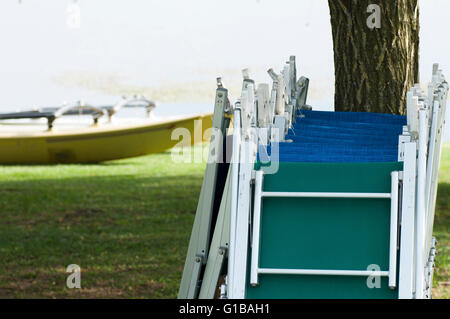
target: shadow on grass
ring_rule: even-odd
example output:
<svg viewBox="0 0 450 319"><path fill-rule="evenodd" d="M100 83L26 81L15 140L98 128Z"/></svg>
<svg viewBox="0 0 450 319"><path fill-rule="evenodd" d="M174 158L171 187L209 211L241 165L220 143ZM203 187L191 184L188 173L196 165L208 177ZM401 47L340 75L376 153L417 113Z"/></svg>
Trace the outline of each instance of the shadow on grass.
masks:
<svg viewBox="0 0 450 319"><path fill-rule="evenodd" d="M450 183L440 183L438 189L436 204L436 209L433 234L437 240L437 251L435 267L435 271L432 294L433 298L445 299L449 298L449 274L450 262L449 258L450 236L449 232L450 226Z"/></svg>
<svg viewBox="0 0 450 319"><path fill-rule="evenodd" d="M150 157L161 156L170 156L172 152L171 150L164 152L160 153L143 155L134 157L129 157L121 159L99 162L75 163L63 163L65 162L57 163L39 163L33 164L35 163L23 164L0 164L0 166L7 167L15 168L32 167L46 167L50 168L63 165L75 167L80 166L91 166L98 167L109 166L113 167L117 166L138 165L146 165L145 159Z"/></svg>
<svg viewBox="0 0 450 319"><path fill-rule="evenodd" d="M439 183L436 202L435 225L440 228L441 227L448 232L450 227L449 223L450 221L450 183Z"/></svg>
<svg viewBox="0 0 450 319"><path fill-rule="evenodd" d="M108 297L159 298L176 297L202 180L202 175L156 176L113 175L109 176L74 177L58 179L44 179L0 182L0 209L2 216L0 227L0 297L96 297L103 298ZM78 291L68 290L65 285L66 275L65 268L70 264L79 264L82 269L82 289Z"/></svg>

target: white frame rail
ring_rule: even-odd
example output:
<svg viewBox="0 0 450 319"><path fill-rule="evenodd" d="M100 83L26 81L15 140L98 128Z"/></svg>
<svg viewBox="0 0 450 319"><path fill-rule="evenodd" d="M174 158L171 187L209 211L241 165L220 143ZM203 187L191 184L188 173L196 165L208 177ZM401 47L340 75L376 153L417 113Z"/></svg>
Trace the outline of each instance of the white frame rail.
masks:
<svg viewBox="0 0 450 319"><path fill-rule="evenodd" d="M399 298L414 298L419 299L430 298L431 281L434 264L435 241L432 236L440 160L442 148L442 137L444 129L447 97L449 86L437 64L433 64L432 82L428 86L428 92L424 92L418 83L411 89L407 97L407 126L399 140L399 160L404 160L405 178L403 190L402 228L400 258L400 285Z"/></svg>

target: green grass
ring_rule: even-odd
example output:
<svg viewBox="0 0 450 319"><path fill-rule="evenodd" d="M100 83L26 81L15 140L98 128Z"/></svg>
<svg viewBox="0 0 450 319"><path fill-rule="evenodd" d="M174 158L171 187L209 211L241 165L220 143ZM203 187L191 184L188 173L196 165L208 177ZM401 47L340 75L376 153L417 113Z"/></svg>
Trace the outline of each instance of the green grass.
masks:
<svg viewBox="0 0 450 319"><path fill-rule="evenodd" d="M437 246L437 252L434 281L432 294L433 298L441 298L450 299L450 278L449 274L450 268L450 213L450 144L446 144L444 147L441 162L437 200L435 221L434 228L434 235L438 241Z"/></svg>
<svg viewBox="0 0 450 319"><path fill-rule="evenodd" d="M67 297L106 298L172 298L176 297L203 175L204 164L177 164L171 161L170 153L161 154L95 165L21 166L0 166L0 297L53 298ZM81 290L66 288L66 267L70 264L77 264L82 268Z"/></svg>
<svg viewBox="0 0 450 319"><path fill-rule="evenodd" d="M170 153L154 155L94 165L19 166L0 166L0 298L175 298L180 280L204 170L205 164L178 164L171 161ZM434 297L449 298L449 264L450 170L450 146L446 145L442 160L435 229L435 233L439 241L436 267ZM81 289L66 289L66 267L70 264L79 264L82 270Z"/></svg>

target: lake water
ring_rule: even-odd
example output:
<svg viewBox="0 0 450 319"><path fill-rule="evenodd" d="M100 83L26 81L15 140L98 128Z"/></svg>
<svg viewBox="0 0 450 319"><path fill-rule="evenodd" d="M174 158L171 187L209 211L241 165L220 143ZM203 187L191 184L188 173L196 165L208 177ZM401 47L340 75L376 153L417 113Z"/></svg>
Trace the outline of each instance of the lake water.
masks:
<svg viewBox="0 0 450 319"><path fill-rule="evenodd" d="M272 66L278 71L290 55L296 55L299 74L310 77L309 103L318 109L329 110L333 108L334 78L332 41L328 7L326 0L199 0L142 1L138 0L9 0L0 2L0 113L38 106L56 106L65 101L71 103L83 100L95 105L114 104L124 94L140 93L157 102L156 115L190 114L212 111L216 76L222 76L234 99L239 91L241 78L240 70L249 67L253 78L260 82L270 82L265 70ZM439 40L436 33L448 29L446 17L450 9L450 0L421 0L421 81L429 81L432 63L437 62L450 74L450 41ZM450 132L447 128L446 139L450 141Z"/></svg>

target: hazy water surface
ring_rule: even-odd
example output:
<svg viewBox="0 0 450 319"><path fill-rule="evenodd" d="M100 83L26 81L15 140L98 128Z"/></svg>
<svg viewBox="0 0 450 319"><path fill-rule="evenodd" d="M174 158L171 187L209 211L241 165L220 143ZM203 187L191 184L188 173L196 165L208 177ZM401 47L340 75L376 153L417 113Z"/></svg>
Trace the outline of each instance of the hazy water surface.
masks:
<svg viewBox="0 0 450 319"><path fill-rule="evenodd" d="M272 66L278 71L290 55L297 55L298 73L310 77L309 103L321 109L333 109L334 79L332 41L327 0L190 0L145 0L5 0L0 2L0 112L42 105L58 105L65 101L73 103L81 99L93 104L114 104L122 94L142 93L158 102L158 114L190 114L212 110L216 76L222 76L234 99L238 93L241 79L240 70L249 66L252 76L258 81L270 82L265 70ZM438 62L450 75L450 43L440 36L448 27L446 16L450 9L450 0L421 0L421 81L429 81L432 62ZM74 8L80 8L79 28L74 21Z"/></svg>

